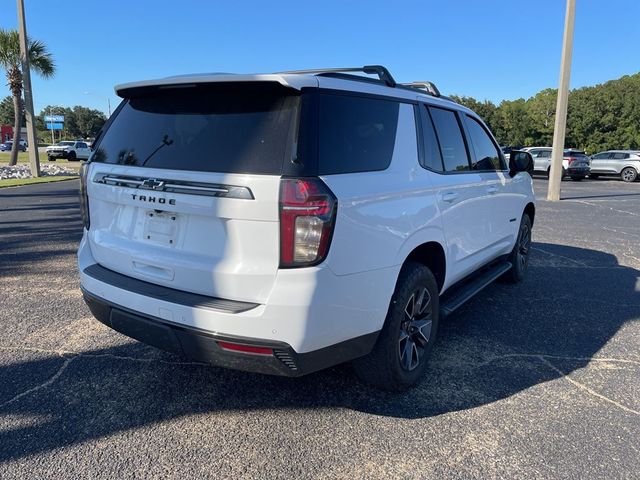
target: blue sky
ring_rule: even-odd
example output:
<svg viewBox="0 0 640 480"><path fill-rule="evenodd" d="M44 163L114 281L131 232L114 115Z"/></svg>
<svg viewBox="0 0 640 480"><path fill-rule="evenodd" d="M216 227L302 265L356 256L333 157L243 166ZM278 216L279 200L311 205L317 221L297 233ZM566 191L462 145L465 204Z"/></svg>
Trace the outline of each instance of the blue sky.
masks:
<svg viewBox="0 0 640 480"><path fill-rule="evenodd" d="M29 35L44 41L55 56L58 72L54 79L44 81L34 76L34 95L36 111L48 104L83 105L107 111L107 96L115 107L118 101L112 87L121 82L195 72L264 72L311 67L352 66L376 63L385 64L399 81L433 80L442 92L498 101L530 96L544 88L557 86L565 6L565 0L466 0L380 1L356 2L327 0L311 2L298 1L138 0L79 1L69 0L47 1L25 0ZM577 0L575 43L571 88L598 83L640 71L640 0ZM16 28L15 1L3 2L0 18L1 28ZM10 93L2 81L0 96Z"/></svg>

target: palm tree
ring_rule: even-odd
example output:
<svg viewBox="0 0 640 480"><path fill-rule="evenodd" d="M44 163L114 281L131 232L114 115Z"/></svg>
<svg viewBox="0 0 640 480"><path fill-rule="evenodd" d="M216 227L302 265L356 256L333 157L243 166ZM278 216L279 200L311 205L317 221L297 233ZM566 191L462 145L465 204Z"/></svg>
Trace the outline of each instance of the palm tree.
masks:
<svg viewBox="0 0 640 480"><path fill-rule="evenodd" d="M14 137L9 166L17 163L18 150L22 120L22 99L23 83L19 36L18 31L0 29L0 66L5 70L14 105ZM51 54L42 41L28 39L28 53L31 69L44 78L52 77L55 72L55 65ZM38 148L34 144L31 148Z"/></svg>

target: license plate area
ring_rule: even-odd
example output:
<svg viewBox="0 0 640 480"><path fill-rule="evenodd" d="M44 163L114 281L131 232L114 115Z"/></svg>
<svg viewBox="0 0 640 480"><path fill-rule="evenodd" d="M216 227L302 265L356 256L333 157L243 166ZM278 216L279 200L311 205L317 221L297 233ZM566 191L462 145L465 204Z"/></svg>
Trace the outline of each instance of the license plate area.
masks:
<svg viewBox="0 0 640 480"><path fill-rule="evenodd" d="M175 213L154 211L146 211L143 232L143 240L166 246L175 246L178 237L179 227L179 217Z"/></svg>

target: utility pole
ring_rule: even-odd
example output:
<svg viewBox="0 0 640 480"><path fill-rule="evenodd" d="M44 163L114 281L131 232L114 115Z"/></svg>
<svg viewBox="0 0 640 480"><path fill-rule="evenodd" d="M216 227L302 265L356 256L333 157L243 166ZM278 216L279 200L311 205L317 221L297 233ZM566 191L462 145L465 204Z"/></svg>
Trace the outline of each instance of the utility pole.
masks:
<svg viewBox="0 0 640 480"><path fill-rule="evenodd" d="M560 79L557 102L552 154L552 158L549 181L547 200L552 201L560 201L560 189L562 177L562 167L566 128L567 113L569 89L573 44L576 0L567 0L561 64Z"/></svg>
<svg viewBox="0 0 640 480"><path fill-rule="evenodd" d="M85 91L84 94L87 95L92 95L107 100L108 108L108 117L112 116L111 115L111 108L110 97L106 97L102 95L97 94L91 91Z"/></svg>
<svg viewBox="0 0 640 480"><path fill-rule="evenodd" d="M49 125L51 130L52 144L52 145L55 144L54 132L53 127L53 122L51 121L50 120ZM51 110L49 107L48 111L48 115L51 116Z"/></svg>
<svg viewBox="0 0 640 480"><path fill-rule="evenodd" d="M22 63L22 73L24 90L25 110L29 156L31 167L31 173L33 177L40 177L40 167L38 151L38 144L35 130L32 91L31 84L27 34L23 0L17 0L18 27L19 31L20 48Z"/></svg>

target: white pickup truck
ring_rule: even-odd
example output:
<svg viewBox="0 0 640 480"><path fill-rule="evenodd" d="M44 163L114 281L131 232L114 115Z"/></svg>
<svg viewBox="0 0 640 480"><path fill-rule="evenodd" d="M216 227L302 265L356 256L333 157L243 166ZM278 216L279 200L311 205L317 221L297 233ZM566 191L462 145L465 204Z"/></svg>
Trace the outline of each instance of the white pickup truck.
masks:
<svg viewBox="0 0 640 480"><path fill-rule="evenodd" d="M62 141L57 144L46 148L46 153L49 161L54 161L58 158L62 158L71 161L82 160L86 160L90 157L91 151L87 143L82 141Z"/></svg>

